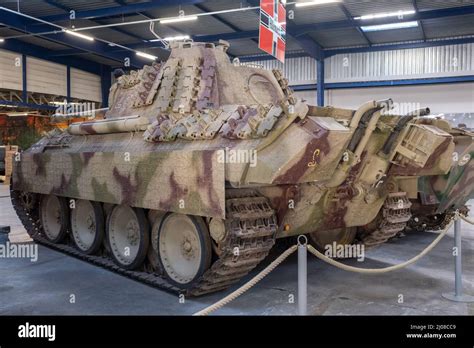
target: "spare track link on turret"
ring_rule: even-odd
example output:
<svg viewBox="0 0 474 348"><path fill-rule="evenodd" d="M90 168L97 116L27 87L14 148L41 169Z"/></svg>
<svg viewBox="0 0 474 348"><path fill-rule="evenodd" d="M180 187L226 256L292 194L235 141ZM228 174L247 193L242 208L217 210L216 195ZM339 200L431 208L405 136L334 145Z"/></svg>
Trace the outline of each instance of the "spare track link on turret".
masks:
<svg viewBox="0 0 474 348"><path fill-rule="evenodd" d="M149 271L150 267L144 267L140 270L127 270L117 266L105 252L101 255L87 255L82 253L74 247L72 242L65 242L68 244L54 244L47 240L43 235L42 229L39 218L39 200L31 207L25 207L18 191L11 189L11 197L13 206L30 237L37 243L72 256L154 287L178 294L183 294L191 296L197 296L226 289L246 275L258 265L268 254L275 242L275 236L277 229L276 218L273 210L265 197L261 197L252 191L245 194L229 198L226 203L227 218L225 222L228 232L223 244L220 248L221 252L219 257L203 275L199 281L190 289L186 290L179 289L171 284L162 276Z"/></svg>

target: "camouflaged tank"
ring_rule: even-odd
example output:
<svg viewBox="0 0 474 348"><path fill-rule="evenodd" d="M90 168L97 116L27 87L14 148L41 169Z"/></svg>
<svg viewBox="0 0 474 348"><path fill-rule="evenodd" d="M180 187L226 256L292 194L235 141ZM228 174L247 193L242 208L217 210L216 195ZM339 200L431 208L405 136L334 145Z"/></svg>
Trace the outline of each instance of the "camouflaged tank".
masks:
<svg viewBox="0 0 474 348"><path fill-rule="evenodd" d="M227 54L228 44L180 42L173 45L169 59L120 77L110 90L110 107L105 119L72 124L67 131L51 133L22 154L15 163L12 193L14 207L31 236L41 243L150 284L191 295L198 295L224 289L237 282L267 257L276 239L308 234L319 249L330 243L362 243L373 247L400 233L414 218L411 207L416 208L418 219L449 213L462 207L473 191L472 133L467 130L453 128L445 121L427 116L427 109L403 116L390 115L391 100L369 101L355 110L311 106L295 96L280 71L231 63Z"/></svg>

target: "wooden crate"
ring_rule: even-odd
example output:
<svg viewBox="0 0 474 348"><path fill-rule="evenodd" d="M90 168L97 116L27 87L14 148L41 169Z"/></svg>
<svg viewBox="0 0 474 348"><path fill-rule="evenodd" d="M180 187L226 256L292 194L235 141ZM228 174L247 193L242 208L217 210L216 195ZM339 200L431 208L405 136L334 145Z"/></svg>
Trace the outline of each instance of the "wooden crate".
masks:
<svg viewBox="0 0 474 348"><path fill-rule="evenodd" d="M6 185L10 185L11 178L13 169L13 164L14 156L18 151L18 146L6 146L5 159L5 179L4 184Z"/></svg>

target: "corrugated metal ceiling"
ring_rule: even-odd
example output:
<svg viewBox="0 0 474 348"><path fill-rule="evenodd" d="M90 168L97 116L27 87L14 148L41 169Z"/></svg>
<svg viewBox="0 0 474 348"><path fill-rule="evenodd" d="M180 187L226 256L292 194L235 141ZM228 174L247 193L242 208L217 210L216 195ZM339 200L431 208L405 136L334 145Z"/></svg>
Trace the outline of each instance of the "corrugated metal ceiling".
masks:
<svg viewBox="0 0 474 348"><path fill-rule="evenodd" d="M355 28L346 28L344 29L337 29L327 30L311 33L310 36L324 47L341 47L350 46L365 45L368 43Z"/></svg>
<svg viewBox="0 0 474 348"><path fill-rule="evenodd" d="M359 16L371 14L376 13L380 13L393 12L403 10L414 10L413 4L412 0L379 0L375 1L367 0L345 0L344 3L346 7L350 12L354 16Z"/></svg>
<svg viewBox="0 0 474 348"><path fill-rule="evenodd" d="M183 34L196 35L211 35L234 32L234 29L245 31L258 29L258 13L254 10L239 12L200 17L198 21L170 25L156 24L156 30L163 37ZM249 6L248 1L210 0L194 6L171 6L145 11L140 14L130 14L90 20L77 20L73 23L78 27L146 19L146 16L153 18L177 16L179 9L184 10L187 15L211 11L216 11ZM420 10L429 10L474 5L474 0L464 0L460 1L444 0L344 0L343 5L352 16L357 16L375 13L414 9L413 5L414 1ZM54 0L56 7L41 0L20 0L20 11L33 16L40 17L67 13L59 7L81 11L121 6L121 4L136 4L149 2L145 0ZM427 39L469 35L474 35L474 15L467 15L426 20L421 22ZM104 29L97 29L85 34L121 44L132 44L139 45L141 41L138 37L146 40L154 38L148 28L148 23ZM295 10L293 22L297 25L348 20L346 15L342 10L340 3L300 8L287 8ZM320 30L309 35L324 48L365 45L368 43L357 30L350 28ZM365 34L373 44L416 40L423 39L421 28L414 29L392 30ZM251 55L261 53L253 40L247 39L231 40L231 53L235 55ZM24 41L53 49L67 49L65 46L45 43L45 40L33 37ZM297 50L301 48L297 41L288 36L287 43L287 51ZM16 10L17 6L16 1L0 0L0 5ZM4 29L0 29L0 36L10 36ZM57 23L66 26L71 26L70 20Z"/></svg>

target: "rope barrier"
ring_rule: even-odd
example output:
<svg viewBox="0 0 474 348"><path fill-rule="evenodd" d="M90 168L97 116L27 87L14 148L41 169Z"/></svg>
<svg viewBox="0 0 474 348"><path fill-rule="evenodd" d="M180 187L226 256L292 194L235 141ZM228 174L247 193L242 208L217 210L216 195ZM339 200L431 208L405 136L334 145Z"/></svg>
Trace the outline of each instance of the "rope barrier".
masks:
<svg viewBox="0 0 474 348"><path fill-rule="evenodd" d="M452 224L452 221L444 231L439 234L437 238L420 253L416 256L411 259L404 262L400 264L387 267L383 268L378 268L372 269L355 267L344 264L328 257L316 250L312 245L308 245L308 251L323 261L336 267L343 270L357 273L368 274L381 274L401 269L410 265L416 262L432 250L441 240L447 233Z"/></svg>
<svg viewBox="0 0 474 348"><path fill-rule="evenodd" d="M474 220L471 220L467 218L467 217L461 214L458 214L459 217L466 222L472 225L474 225Z"/></svg>
<svg viewBox="0 0 474 348"><path fill-rule="evenodd" d="M279 265L294 252L297 250L297 245L293 245L283 253L269 265L263 270L244 285L230 294L214 304L194 314L194 316L203 316L207 315L224 306L232 301L247 291L254 286L265 277Z"/></svg>
<svg viewBox="0 0 474 348"><path fill-rule="evenodd" d="M347 265L328 257L320 252L311 245L307 245L307 249L315 256L325 262L341 269L351 272L366 274L380 274L404 268L416 262L432 250L446 235L455 220L459 218L469 223L474 225L474 221L470 220L466 217L456 212L455 216L444 230L421 252L416 256L400 264L382 268L368 269L370 268L361 268ZM297 250L298 245L293 245L283 253L262 271L241 287L214 304L194 314L196 316L203 316L208 315L213 312L229 303L250 289L270 273L288 257Z"/></svg>

